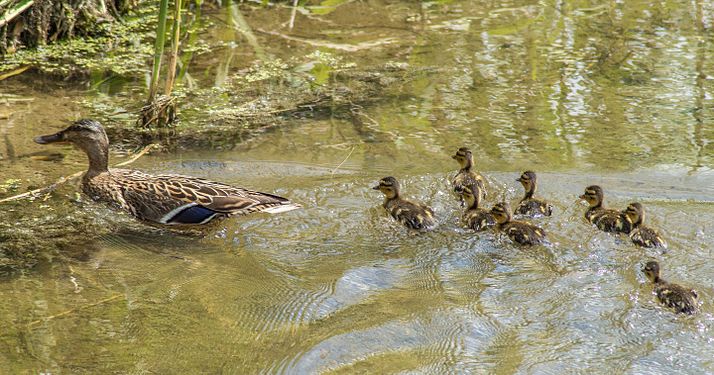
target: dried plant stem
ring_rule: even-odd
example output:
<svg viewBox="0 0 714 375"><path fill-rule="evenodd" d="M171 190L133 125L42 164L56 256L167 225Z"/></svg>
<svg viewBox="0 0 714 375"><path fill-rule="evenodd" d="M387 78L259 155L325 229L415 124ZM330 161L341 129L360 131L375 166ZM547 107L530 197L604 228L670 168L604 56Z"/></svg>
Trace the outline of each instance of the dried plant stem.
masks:
<svg viewBox="0 0 714 375"><path fill-rule="evenodd" d="M41 319L35 320L29 323L28 322L28 327L34 326L46 321L71 314L84 309L97 306L115 300L125 296L122 294L118 294L92 303L80 306L79 307L45 317Z"/></svg>
<svg viewBox="0 0 714 375"><path fill-rule="evenodd" d="M81 171L68 176L61 177L54 183L48 186L6 198L0 200L0 203L3 203L13 201L27 197L54 190L60 185L81 176L85 171ZM129 159L115 165L119 167L128 165L134 162L147 153L157 145L155 144L150 144L145 147L138 153L134 155Z"/></svg>
<svg viewBox="0 0 714 375"><path fill-rule="evenodd" d="M353 146L351 150L345 158L331 173L331 175L334 175L339 168L347 161L352 154L356 147L357 146Z"/></svg>
<svg viewBox="0 0 714 375"><path fill-rule="evenodd" d="M182 0L175 0L174 7L174 13L173 17L171 43L172 41L172 48L168 63L164 95L170 96L174 86L178 57L178 53L180 41L181 10L182 4Z"/></svg>

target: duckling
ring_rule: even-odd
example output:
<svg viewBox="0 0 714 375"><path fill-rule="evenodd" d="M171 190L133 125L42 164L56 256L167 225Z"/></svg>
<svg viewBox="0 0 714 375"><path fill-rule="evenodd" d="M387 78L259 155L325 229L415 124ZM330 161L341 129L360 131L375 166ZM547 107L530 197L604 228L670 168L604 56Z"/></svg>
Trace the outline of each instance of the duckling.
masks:
<svg viewBox="0 0 714 375"><path fill-rule="evenodd" d="M596 185L591 185L586 188L584 194L579 197L586 201L590 206L585 214L585 218L599 229L606 232L616 232L629 233L631 229L631 223L627 217L621 212L613 209L607 209L603 207L603 191L601 187Z"/></svg>
<svg viewBox="0 0 714 375"><path fill-rule="evenodd" d="M108 168L109 141L105 131L99 122L89 119L83 119L75 122L65 129L54 134L35 137L34 141L39 144L66 142L72 143L87 154L89 162L88 171L83 175L81 184L83 192L95 200L107 203L116 208L126 211L135 217L150 224L186 226L193 225L200 226L226 217L257 212L278 213L297 209L301 206L277 195L250 190L200 178L172 174L152 175L136 170Z"/></svg>
<svg viewBox="0 0 714 375"><path fill-rule="evenodd" d="M464 187L462 191L462 197L467 206L467 209L462 218L462 220L471 230L480 231L493 227L496 223L494 218L490 211L479 207L483 194L478 183L475 183L468 187Z"/></svg>
<svg viewBox="0 0 714 375"><path fill-rule="evenodd" d="M462 147L451 157L458 162L461 168L452 180L452 184L455 192L460 193L466 187L473 185L474 183L478 184L485 198L487 194L483 177L477 172L472 170L473 166L473 154L468 148Z"/></svg>
<svg viewBox="0 0 714 375"><path fill-rule="evenodd" d="M523 186L525 190L525 195L513 213L533 217L544 216L551 216L552 212L552 205L542 200L533 197L537 188L537 179L536 174L532 171L525 171L516 181L520 182Z"/></svg>
<svg viewBox="0 0 714 375"><path fill-rule="evenodd" d="M432 209L424 205L416 204L404 199L400 195L400 183L393 177L389 176L380 180L378 185L372 189L381 191L385 196L383 206L390 214L395 219L407 227L412 229L421 230L431 229L435 224L434 213Z"/></svg>
<svg viewBox="0 0 714 375"><path fill-rule="evenodd" d="M667 244L661 237L657 231L649 227L643 225L645 217L645 212L643 206L639 203L635 202L629 204L624 213L632 224L632 229L629 234L629 236L634 244L644 247L665 247L666 249Z"/></svg>
<svg viewBox="0 0 714 375"><path fill-rule="evenodd" d="M497 223L497 227L505 232L511 240L522 245L530 245L541 244L546 241L546 232L541 228L530 223L522 221L512 221L511 218L510 208L506 202L496 204L491 210L491 213L494 217Z"/></svg>
<svg viewBox="0 0 714 375"><path fill-rule="evenodd" d="M643 272L650 281L654 283L654 291L658 299L662 304L674 309L676 313L682 313L690 315L698 312L698 295L696 291L673 283L670 283L660 278L660 267L657 261L651 261L646 263Z"/></svg>

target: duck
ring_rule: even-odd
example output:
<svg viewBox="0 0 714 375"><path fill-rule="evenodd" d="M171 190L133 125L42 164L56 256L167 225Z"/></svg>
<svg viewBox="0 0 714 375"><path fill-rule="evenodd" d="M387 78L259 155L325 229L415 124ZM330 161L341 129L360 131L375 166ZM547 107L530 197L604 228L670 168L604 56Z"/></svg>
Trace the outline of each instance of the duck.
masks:
<svg viewBox="0 0 714 375"><path fill-rule="evenodd" d="M256 212L279 213L293 210L302 207L288 199L277 195L251 190L201 178L174 174L160 174L154 175L135 170L109 168L109 141L106 133L100 122L90 119L80 119L57 133L35 137L34 141L39 144L70 143L86 153L89 161L88 169L82 176L81 185L82 191L95 201L106 203L115 208L127 212L138 219L149 224L187 226L204 225L217 220L236 215L242 215Z"/></svg>
<svg viewBox="0 0 714 375"><path fill-rule="evenodd" d="M677 284L667 282L660 277L660 267L658 262L654 261L647 262L642 270L646 276L654 285L654 292L661 304L674 309L676 313L680 313L690 315L694 314L698 312L698 293L693 289L689 289Z"/></svg>
<svg viewBox="0 0 714 375"><path fill-rule="evenodd" d="M480 174L473 170L473 155L470 149L462 147L451 157L458 162L461 168L457 173L452 180L453 189L455 193L460 194L464 188L473 185L474 183L478 184L485 198L487 194L486 192L484 179Z"/></svg>
<svg viewBox="0 0 714 375"><path fill-rule="evenodd" d="M589 204L589 208L585 214L585 218L599 229L606 232L616 232L629 234L631 227L631 222L622 212L612 209L608 209L603 207L604 194L602 188L596 184L586 187L584 194L578 198L585 200Z"/></svg>
<svg viewBox="0 0 714 375"><path fill-rule="evenodd" d="M463 223L469 228L475 231L482 231L495 226L496 222L490 211L480 207L480 203L482 199L483 194L479 184L475 183L470 186L463 188L462 193L463 199L467 206L466 210L462 217Z"/></svg>
<svg viewBox="0 0 714 375"><path fill-rule="evenodd" d="M542 200L533 197L537 188L537 179L536 174L532 171L526 171L521 174L521 176L515 180L521 183L525 190L525 194L519 204L515 209L514 214L532 217L547 216L551 216L553 208L552 205Z"/></svg>
<svg viewBox="0 0 714 375"><path fill-rule="evenodd" d="M507 203L503 202L493 206L491 213L494 217L497 223L497 228L505 232L512 241L522 245L534 245L546 243L546 232L540 227L524 221L512 221L510 208Z"/></svg>
<svg viewBox="0 0 714 375"><path fill-rule="evenodd" d="M623 213L624 213L632 224L632 228L629 234L630 238L635 245L648 248L657 247L667 247L666 243L655 229L643 225L645 214L644 208L640 203L634 202L629 204Z"/></svg>
<svg viewBox="0 0 714 375"><path fill-rule="evenodd" d="M389 176L381 179L377 185L372 188L378 190L385 195L383 206L392 217L408 228L416 230L427 230L435 227L435 218L434 211L426 205L414 203L402 198L400 194L400 183L393 177Z"/></svg>

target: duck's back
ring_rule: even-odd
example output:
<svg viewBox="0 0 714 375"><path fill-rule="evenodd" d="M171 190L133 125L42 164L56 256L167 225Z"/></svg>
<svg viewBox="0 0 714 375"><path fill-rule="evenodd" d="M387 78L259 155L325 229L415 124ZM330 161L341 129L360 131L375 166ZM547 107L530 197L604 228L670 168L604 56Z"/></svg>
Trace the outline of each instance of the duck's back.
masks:
<svg viewBox="0 0 714 375"><path fill-rule="evenodd" d="M300 207L291 203L288 199L274 195L249 190L200 178L178 175L151 175L139 171L122 169L113 169L108 172L84 179L83 190L93 199L106 202L125 210L140 219L165 224L203 224L216 218L250 213L259 211L278 212L281 208L285 210Z"/></svg>
<svg viewBox="0 0 714 375"><path fill-rule="evenodd" d="M640 225L635 228L631 231L629 235L631 239L636 245L644 247L667 247L666 243L658 233L652 228Z"/></svg>
<svg viewBox="0 0 714 375"><path fill-rule="evenodd" d="M491 213L487 210L479 208L471 209L466 212L463 217L463 220L468 227L473 230L478 231L484 230L495 225L496 223L495 219Z"/></svg>
<svg viewBox="0 0 714 375"><path fill-rule="evenodd" d="M607 232L616 232L629 233L631 229L631 224L622 212L616 210L601 208L597 208L588 210L585 215L586 219L597 226L601 230Z"/></svg>
<svg viewBox="0 0 714 375"><path fill-rule="evenodd" d="M511 221L502 226L502 229L509 237L513 241L523 245L532 245L544 243L546 236L546 232L541 228L529 223L517 221Z"/></svg>
<svg viewBox="0 0 714 375"><path fill-rule="evenodd" d="M471 170L471 171L461 169L452 180L452 184L455 192L459 193L462 192L465 187L469 187L475 184L479 185L479 187L482 191L485 197L486 193L485 186L483 179L481 175Z"/></svg>
<svg viewBox="0 0 714 375"><path fill-rule="evenodd" d="M685 288L679 285L666 282L659 282L655 288L655 293L662 304L674 309L678 313L692 314L696 313L698 309L697 304L697 295L694 290Z"/></svg>
<svg viewBox="0 0 714 375"><path fill-rule="evenodd" d="M537 216L550 216L552 213L552 206L546 202L538 199L532 198L528 198L522 200L516 209L515 214L534 217Z"/></svg>
<svg viewBox="0 0 714 375"><path fill-rule="evenodd" d="M403 199L392 199L385 202L384 206L393 218L409 228L418 230L432 228L435 224L433 209L423 205L419 205Z"/></svg>

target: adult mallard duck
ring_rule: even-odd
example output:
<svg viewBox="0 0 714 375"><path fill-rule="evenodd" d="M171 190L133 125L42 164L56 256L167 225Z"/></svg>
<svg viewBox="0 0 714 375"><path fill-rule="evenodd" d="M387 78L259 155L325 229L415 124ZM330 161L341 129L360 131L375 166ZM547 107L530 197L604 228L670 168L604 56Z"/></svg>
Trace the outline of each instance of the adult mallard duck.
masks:
<svg viewBox="0 0 714 375"><path fill-rule="evenodd" d="M632 224L632 229L629 234L632 242L639 246L646 247L666 247L666 242L661 237L657 231L649 227L643 225L645 217L645 212L643 206L639 203L635 202L629 204L624 213Z"/></svg>
<svg viewBox="0 0 714 375"><path fill-rule="evenodd" d="M497 223L498 228L506 233L511 240L522 245L532 245L541 244L546 241L546 232L541 228L530 223L522 221L512 221L510 210L506 202L496 204L491 210L491 213L494 217Z"/></svg>
<svg viewBox="0 0 714 375"><path fill-rule="evenodd" d="M550 216L552 213L552 205L542 200L533 197L537 188L537 179L536 174L532 171L525 171L516 181L520 182L523 186L525 190L525 195L516 208L514 212L515 214L534 217L543 216Z"/></svg>
<svg viewBox="0 0 714 375"><path fill-rule="evenodd" d="M603 203L604 197L602 187L595 185L591 185L586 188L584 194L579 197L584 200L589 204L589 208L585 214L585 218L599 229L606 232L616 232L629 233L631 229L631 223L627 217L621 212L616 210L603 208Z"/></svg>
<svg viewBox="0 0 714 375"><path fill-rule="evenodd" d="M486 196L486 192L484 180L480 174L473 170L473 154L468 148L462 147L451 157L458 162L461 168L452 180L452 184L455 192L459 195L463 189L474 184L478 184L483 193L484 197Z"/></svg>
<svg viewBox="0 0 714 375"><path fill-rule="evenodd" d="M419 230L424 230L432 228L435 224L434 213L432 209L424 205L416 204L404 199L400 195L400 184L395 178L390 176L380 180L378 185L374 186L373 189L381 191L385 196L383 206L393 218L409 228Z"/></svg>
<svg viewBox="0 0 714 375"><path fill-rule="evenodd" d="M179 175L152 175L134 170L108 168L108 138L101 124L95 120L82 119L63 130L51 135L38 136L33 140L37 143L44 144L60 142L70 142L86 153L89 159L89 167L82 179L82 190L94 200L104 202L123 210L142 220L153 223L168 225L196 225L205 224L216 219L257 212L280 213L301 207L280 196L254 191L204 179Z"/></svg>
<svg viewBox="0 0 714 375"><path fill-rule="evenodd" d="M650 261L644 266L643 271L647 278L654 283L654 292L660 302L668 307L673 308L676 313L693 314L698 311L698 296L696 291L673 283L670 283L660 278L660 267L657 261Z"/></svg>
<svg viewBox="0 0 714 375"><path fill-rule="evenodd" d="M467 208L462 218L463 223L467 225L471 229L477 231L481 231L492 227L496 224L495 219L489 210L480 208L480 204L483 194L478 183L475 183L468 187L464 187L462 191L462 196Z"/></svg>

